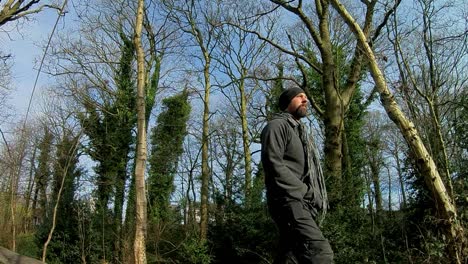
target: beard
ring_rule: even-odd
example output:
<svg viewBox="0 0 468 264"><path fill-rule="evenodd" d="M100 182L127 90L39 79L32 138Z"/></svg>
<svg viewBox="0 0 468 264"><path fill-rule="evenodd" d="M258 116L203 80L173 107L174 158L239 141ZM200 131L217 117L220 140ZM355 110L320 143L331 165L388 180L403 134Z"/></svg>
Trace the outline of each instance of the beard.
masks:
<svg viewBox="0 0 468 264"><path fill-rule="evenodd" d="M293 115L298 119L302 118L306 116L307 116L307 107L303 105L301 105L297 107L296 110Z"/></svg>

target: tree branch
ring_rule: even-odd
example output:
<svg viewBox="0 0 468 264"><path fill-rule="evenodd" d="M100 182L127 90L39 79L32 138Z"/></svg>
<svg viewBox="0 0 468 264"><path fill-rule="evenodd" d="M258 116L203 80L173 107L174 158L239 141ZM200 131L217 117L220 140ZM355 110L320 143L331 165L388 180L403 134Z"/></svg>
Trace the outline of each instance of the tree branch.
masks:
<svg viewBox="0 0 468 264"><path fill-rule="evenodd" d="M46 4L38 7L38 8L30 10L31 7L39 2L39 0L35 0L31 1L21 8L20 6L23 1L18 1L14 3L11 1L3 6L3 8L0 12L0 26L12 21L37 13L41 12L45 8L49 8L59 10L61 10L59 6L55 5L50 5Z"/></svg>
<svg viewBox="0 0 468 264"><path fill-rule="evenodd" d="M248 33L250 33L256 35L259 39L264 41L282 52L302 60L321 75L322 74L322 70L316 65L311 62L304 56L294 51L289 50L278 44L260 34L259 32L251 30L246 29L239 25L234 24L230 22L227 22L223 24L226 24L235 27L236 27Z"/></svg>

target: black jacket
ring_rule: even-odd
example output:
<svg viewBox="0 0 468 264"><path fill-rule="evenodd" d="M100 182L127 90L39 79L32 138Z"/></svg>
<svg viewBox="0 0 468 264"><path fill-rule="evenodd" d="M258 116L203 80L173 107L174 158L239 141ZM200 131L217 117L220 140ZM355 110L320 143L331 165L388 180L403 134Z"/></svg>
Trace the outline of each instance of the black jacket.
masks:
<svg viewBox="0 0 468 264"><path fill-rule="evenodd" d="M307 172L304 148L299 135L299 121L295 120L291 114L287 113L276 114L263 130L261 136L261 142L262 146L261 153L261 158L265 174L265 181L267 192L267 198L270 202L273 201L287 202L293 200L303 200L304 196L308 195L309 186L307 183Z"/></svg>

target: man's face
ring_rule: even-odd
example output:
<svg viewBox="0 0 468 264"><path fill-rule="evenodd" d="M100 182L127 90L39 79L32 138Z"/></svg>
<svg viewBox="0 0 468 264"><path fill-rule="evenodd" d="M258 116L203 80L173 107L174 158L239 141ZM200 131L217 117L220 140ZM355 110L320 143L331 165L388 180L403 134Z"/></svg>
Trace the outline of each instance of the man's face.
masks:
<svg viewBox="0 0 468 264"><path fill-rule="evenodd" d="M299 119L306 116L307 114L308 101L307 97L305 93L300 93L294 97L290 102L286 110L288 112L293 115L296 119Z"/></svg>

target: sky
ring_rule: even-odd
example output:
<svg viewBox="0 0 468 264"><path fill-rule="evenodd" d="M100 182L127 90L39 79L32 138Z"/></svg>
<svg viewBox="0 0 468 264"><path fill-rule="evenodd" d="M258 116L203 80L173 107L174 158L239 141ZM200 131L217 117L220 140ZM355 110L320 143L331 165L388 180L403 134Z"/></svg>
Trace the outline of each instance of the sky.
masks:
<svg viewBox="0 0 468 264"><path fill-rule="evenodd" d="M13 55L12 64L12 81L11 83L13 90L7 103L13 107L11 109L15 118L23 118L26 114L29 101L31 96L38 71L39 64L44 52L41 46L46 43L56 21L58 14L56 10L45 10L35 15L29 20L23 20L19 23L13 22L8 23L3 26L0 32L0 43L1 49L4 53ZM39 105L42 90L47 81L47 74L41 73L38 80L31 107L33 112ZM67 19L65 15L65 25L62 18L56 30L62 30L66 24Z"/></svg>

